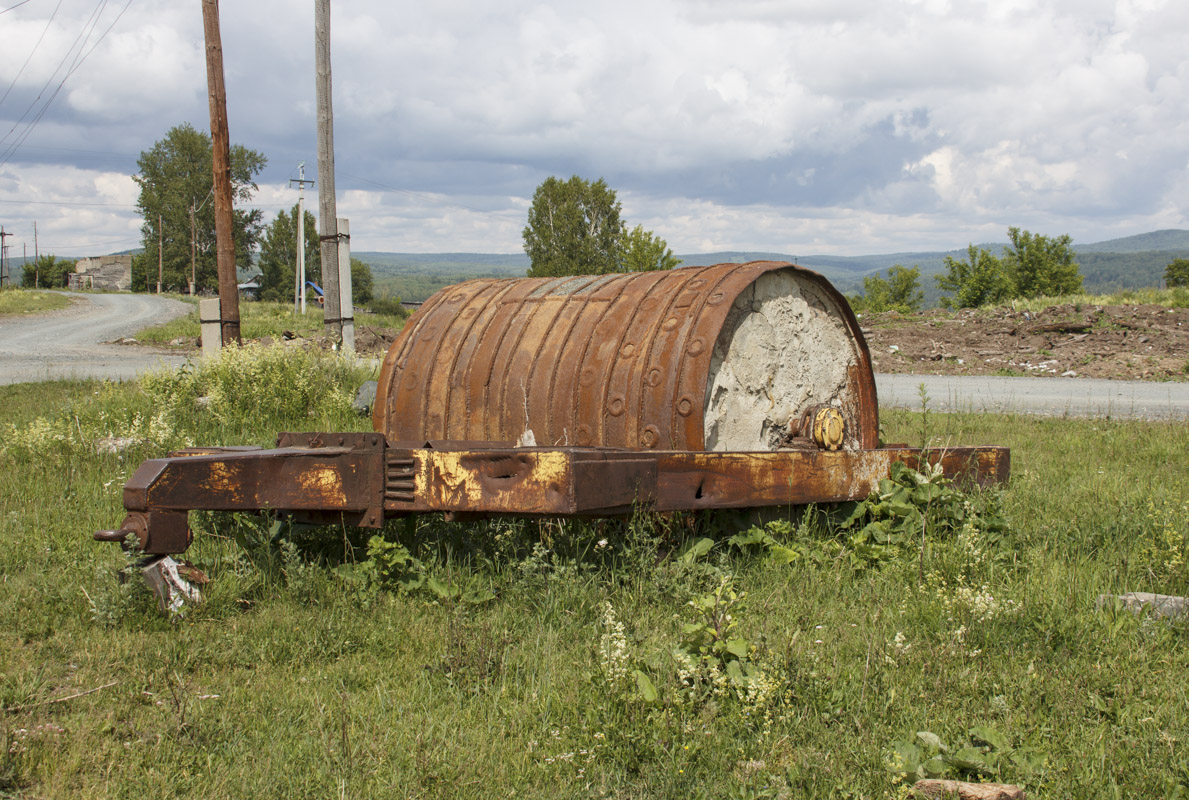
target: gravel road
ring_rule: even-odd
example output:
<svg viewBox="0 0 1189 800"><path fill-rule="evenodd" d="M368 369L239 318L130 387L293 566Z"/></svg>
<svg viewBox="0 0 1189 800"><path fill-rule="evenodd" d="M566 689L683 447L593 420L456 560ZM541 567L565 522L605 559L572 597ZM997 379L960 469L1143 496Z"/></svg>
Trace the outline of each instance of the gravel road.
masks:
<svg viewBox="0 0 1189 800"><path fill-rule="evenodd" d="M165 364L176 366L184 362L184 357L150 348L106 344L121 337L132 336L143 328L165 322L188 313L194 308L189 304L171 299L139 294L89 294L65 293L77 299L70 308L29 317L0 317L0 384L76 378L128 379Z"/></svg>
<svg viewBox="0 0 1189 800"><path fill-rule="evenodd" d="M936 411L1011 412L1053 416L1129 418L1174 420L1189 419L1189 383L1066 378L876 374L877 390L881 406L919 409L921 403L918 388L924 382L929 398L929 408Z"/></svg>

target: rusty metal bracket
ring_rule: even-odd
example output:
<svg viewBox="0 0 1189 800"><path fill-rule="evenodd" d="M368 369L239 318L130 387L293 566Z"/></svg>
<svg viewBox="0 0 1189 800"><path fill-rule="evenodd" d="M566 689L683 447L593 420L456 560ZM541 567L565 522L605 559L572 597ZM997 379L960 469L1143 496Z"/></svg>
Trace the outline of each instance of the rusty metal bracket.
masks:
<svg viewBox="0 0 1189 800"><path fill-rule="evenodd" d="M128 544L128 535L135 536L140 550L149 555L171 554L184 552L191 543L192 535L188 525L188 516L186 511L145 510L130 511L118 530L107 530L96 532L93 537L97 541L115 542L124 545Z"/></svg>
<svg viewBox="0 0 1189 800"><path fill-rule="evenodd" d="M317 521L341 521L362 527L379 527L383 520L384 472L384 437L378 434L282 433L278 438L278 448L194 448L142 463L124 487L124 506L130 513L118 531L101 531L94 537L103 541L121 541L130 533L137 535L141 548L148 554L182 553L189 545L191 536L186 521L188 510L254 511L267 510L296 513Z"/></svg>

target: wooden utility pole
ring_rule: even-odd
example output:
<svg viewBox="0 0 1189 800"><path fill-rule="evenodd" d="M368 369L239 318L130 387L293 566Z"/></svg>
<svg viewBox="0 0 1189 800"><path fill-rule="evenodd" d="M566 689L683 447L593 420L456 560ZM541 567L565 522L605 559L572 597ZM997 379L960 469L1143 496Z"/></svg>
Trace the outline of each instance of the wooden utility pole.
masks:
<svg viewBox="0 0 1189 800"><path fill-rule="evenodd" d="M34 221L33 226L35 245L35 269L34 273L35 279L35 284L34 288L39 288L39 258L38 237L37 222Z"/></svg>
<svg viewBox="0 0 1189 800"><path fill-rule="evenodd" d="M9 237L14 235L6 232L0 225L0 288L3 288L6 282L11 286L11 279L9 274L7 254L8 246L5 241Z"/></svg>
<svg viewBox="0 0 1189 800"><path fill-rule="evenodd" d="M218 0L202 0L207 60L207 71L213 152L214 206L216 229L216 252L220 306L220 327L222 344L241 343L240 322L232 215L232 194L229 153L229 139L219 18Z"/></svg>
<svg viewBox="0 0 1189 800"><path fill-rule="evenodd" d="M324 299L324 321L326 329L333 339L341 338L341 305L339 285L337 214L335 194L333 118L331 91L330 38L330 13L329 0L315 0L315 47L319 199L319 233Z"/></svg>
<svg viewBox="0 0 1189 800"><path fill-rule="evenodd" d="M163 264L163 236L162 217L159 213L158 225L159 231L159 245L158 249L159 261L159 269L157 285L157 293L159 296L162 292Z"/></svg>

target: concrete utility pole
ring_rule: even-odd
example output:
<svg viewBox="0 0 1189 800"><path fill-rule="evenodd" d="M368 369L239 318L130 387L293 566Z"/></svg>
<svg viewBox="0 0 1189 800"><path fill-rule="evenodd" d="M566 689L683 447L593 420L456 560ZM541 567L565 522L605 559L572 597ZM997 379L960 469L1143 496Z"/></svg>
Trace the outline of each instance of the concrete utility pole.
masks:
<svg viewBox="0 0 1189 800"><path fill-rule="evenodd" d="M35 269L34 273L35 279L35 284L34 288L39 288L39 258L38 237L37 222L34 221L33 226L35 249Z"/></svg>
<svg viewBox="0 0 1189 800"><path fill-rule="evenodd" d="M193 202L190 207L191 248L191 275L189 283L189 293L191 297L196 293L196 237L195 208Z"/></svg>
<svg viewBox="0 0 1189 800"><path fill-rule="evenodd" d="M239 306L233 233L231 180L229 157L229 139L219 18L218 0L202 0L202 5L207 58L207 71L213 153L214 202L216 231L216 252L220 306L220 331L222 344L226 345L233 341L241 343Z"/></svg>
<svg viewBox="0 0 1189 800"><path fill-rule="evenodd" d="M315 0L315 47L319 194L319 234L324 298L324 321L326 329L335 340L341 338L341 305L339 285L338 240L334 166L333 119L331 90L330 39L330 13L329 0Z"/></svg>
<svg viewBox="0 0 1189 800"><path fill-rule="evenodd" d="M304 187L315 183L304 178L305 170L305 161L299 163L299 179L290 179L290 187L296 184L299 190L299 196L296 221L297 231L297 247L295 277L295 313L299 310L303 315L306 311L306 280L304 212Z"/></svg>
<svg viewBox="0 0 1189 800"><path fill-rule="evenodd" d="M162 293L163 271L163 236L162 217L159 213L158 225L159 231L159 245L158 249L159 261L159 269L156 294L160 295Z"/></svg>
<svg viewBox="0 0 1189 800"><path fill-rule="evenodd" d="M349 222L347 218L339 218L337 222L339 237L338 253L340 281L342 352L355 353L352 287L350 271L350 245Z"/></svg>

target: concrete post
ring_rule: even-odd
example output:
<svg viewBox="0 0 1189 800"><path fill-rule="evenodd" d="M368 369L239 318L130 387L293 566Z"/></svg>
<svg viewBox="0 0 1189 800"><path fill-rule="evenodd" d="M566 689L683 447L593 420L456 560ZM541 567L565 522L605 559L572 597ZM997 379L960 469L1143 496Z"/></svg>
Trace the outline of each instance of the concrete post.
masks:
<svg viewBox="0 0 1189 800"><path fill-rule="evenodd" d="M202 345L202 357L210 357L217 356L221 349L221 331L220 300L216 298L199 300L199 315Z"/></svg>
<svg viewBox="0 0 1189 800"><path fill-rule="evenodd" d="M338 244L339 296L341 305L340 318L342 326L342 352L355 353L352 286L350 264L350 245L349 220L344 218L337 218Z"/></svg>

